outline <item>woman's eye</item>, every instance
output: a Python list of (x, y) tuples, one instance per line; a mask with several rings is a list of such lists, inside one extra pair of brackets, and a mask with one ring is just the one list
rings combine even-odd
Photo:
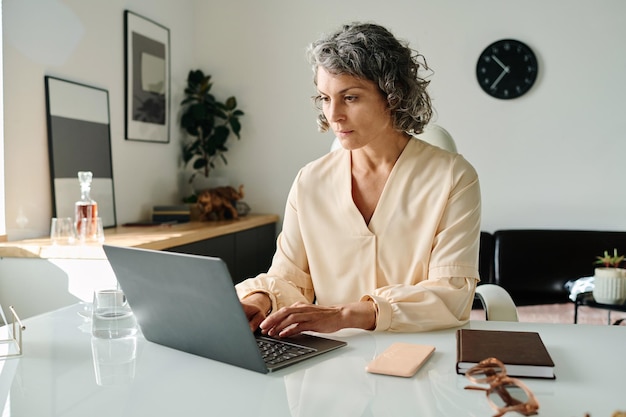
[(345, 96), (344, 99), (345, 101), (350, 102), (356, 101), (357, 97), (356, 96), (348, 95), (350, 96)]

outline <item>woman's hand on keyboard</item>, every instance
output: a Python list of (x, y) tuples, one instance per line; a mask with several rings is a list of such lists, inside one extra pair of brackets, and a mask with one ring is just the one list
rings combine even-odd
[(256, 331), (259, 326), (267, 316), (271, 310), (271, 301), (268, 295), (262, 292), (258, 292), (250, 295), (242, 300), (240, 300), (252, 331)]
[(330, 333), (345, 328), (374, 329), (376, 324), (376, 309), (372, 301), (362, 301), (336, 306), (321, 306), (312, 304), (298, 303), (281, 309), (273, 313), (260, 323), (260, 328), (263, 333), (273, 337), (289, 337), (305, 331), (311, 331), (323, 333)]

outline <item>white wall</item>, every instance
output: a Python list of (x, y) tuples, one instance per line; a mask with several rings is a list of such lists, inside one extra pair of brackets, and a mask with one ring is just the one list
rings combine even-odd
[(173, 118), (182, 96), (186, 74), (194, 64), (193, 9), (191, 0), (3, 0), (4, 37), (5, 139), (6, 223), (9, 241), (47, 235), (52, 212), (46, 122), (44, 76), (49, 75), (106, 89), (109, 94), (114, 183), (118, 224), (149, 217), (152, 204), (167, 204), (179, 199), (179, 179), (177, 164), (180, 152), (177, 123), (171, 125), (171, 140), (168, 145), (125, 140), (124, 123), (124, 56), (123, 11), (127, 9), (170, 28)]
[[(5, 175), (4, 168), (4, 122), (1, 116), (4, 111), (4, 102), (3, 83), (0, 81), (0, 239), (1, 238), (6, 235), (5, 206), (5, 183), (4, 179)], [(2, 38), (2, 33), (0, 33), (0, 80), (3, 78), (2, 48), (1, 42)], [(2, 31), (2, 13), (0, 9), (0, 32)], [(0, 8), (2, 4), (2, 0), (0, 0)]]
[[(422, 52), (435, 72), (430, 85), (440, 124), (452, 133), (460, 150), (476, 167), (481, 178), (483, 201), (483, 230), (520, 227), (626, 229), (626, 195), (623, 184), (626, 170), (626, 118), (622, 115), (626, 93), (626, 56), (623, 52), (623, 41), (626, 37), (626, 2), (619, 0), (577, 0), (505, 2), (492, 0), (388, 0), (384, 2), (373, 0), (294, 2), (276, 1), (224, 2), (218, 10), (203, 1), (196, 18), (210, 21), (195, 27), (206, 52), (198, 58), (225, 91), (236, 93), (246, 111), (244, 138), (234, 146), (228, 168), (238, 180), (246, 184), (254, 209), (280, 212), (291, 180), (300, 164), (326, 151), (330, 137), (316, 133), (309, 98), (314, 92), (303, 50), (308, 42), (346, 22), (356, 20), (381, 22)], [(477, 56), (489, 43), (509, 36), (527, 42), (537, 53), (541, 68), (538, 81), (527, 95), (509, 102), (493, 99), (481, 91), (474, 76)]]
[[(217, 98), (235, 95), (245, 113), (241, 141), (232, 141), (228, 166), (218, 169), (235, 184), (244, 183), (247, 201), (256, 212), (282, 213), (288, 189), (297, 170), (308, 161), (326, 152), (333, 136), (316, 133), (314, 110), (309, 97), (315, 94), (304, 52), (307, 43), (342, 23), (356, 20), (381, 22), (424, 54), (435, 72), (430, 88), (438, 114), (437, 122), (454, 135), (459, 150), (475, 165), (481, 178), (483, 198), (483, 230), (523, 227), (626, 230), (626, 195), (623, 191), (626, 119), (621, 114), (626, 93), (626, 60), (622, 44), (626, 36), (626, 2), (619, 0), (569, 0), (509, 2), (490, 0), (385, 0), (320, 0), (313, 2), (278, 0), (239, 0), (227, 2), (164, 0), (110, 1), (82, 0), (4, 0), (5, 119), (7, 231), (11, 240), (46, 234), (51, 212), (45, 118), (43, 75), (47, 73), (108, 89), (110, 94), (115, 186), (118, 224), (148, 216), (151, 205), (173, 202), (179, 197), (177, 125), (172, 127), (172, 143), (164, 145), (125, 141), (123, 129), (123, 55), (122, 10), (127, 7), (170, 28), (172, 47), (172, 90), (176, 106), (188, 69), (198, 67), (213, 75)], [(10, 42), (7, 25), (13, 17), (11, 10), (18, 3), (64, 6), (79, 17), (84, 30), (76, 47), (62, 64), (45, 63), (20, 51)], [(522, 39), (534, 49), (540, 61), (540, 77), (530, 93), (510, 102), (495, 100), (481, 91), (474, 77), (477, 56), (488, 43), (506, 37)], [(45, 43), (52, 30), (32, 24), (28, 31), (46, 51), (61, 49), (61, 45)], [(20, 227), (19, 218), (29, 221)]]

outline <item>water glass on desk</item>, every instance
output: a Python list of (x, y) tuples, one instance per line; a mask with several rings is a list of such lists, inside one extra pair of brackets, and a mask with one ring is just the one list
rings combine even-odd
[(51, 218), (50, 237), (51, 240), (54, 245), (69, 245), (74, 244), (75, 240), (75, 231), (73, 222), (70, 217), (61, 217), (57, 218)]
[(90, 243), (103, 243), (105, 239), (104, 234), (103, 222), (101, 217), (89, 218), (85, 218), (83, 217), (77, 221), (76, 226), (76, 230), (77, 236), (81, 244)]
[(117, 339), (103, 339), (92, 337), (91, 343), (96, 382), (99, 386), (116, 385), (121, 385), (129, 382), (135, 377), (135, 367), (137, 347), (137, 337), (128, 337)]
[(135, 335), (138, 329), (136, 319), (122, 291), (118, 289), (106, 289), (95, 291), (92, 309), (92, 335), (97, 338), (108, 339), (113, 339), (126, 337)]

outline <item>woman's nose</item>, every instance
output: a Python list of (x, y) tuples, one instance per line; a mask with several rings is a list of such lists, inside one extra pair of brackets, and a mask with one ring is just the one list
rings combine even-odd
[(326, 111), (326, 117), (328, 121), (333, 122), (340, 121), (345, 119), (345, 109), (340, 101), (331, 101), (328, 105)]

